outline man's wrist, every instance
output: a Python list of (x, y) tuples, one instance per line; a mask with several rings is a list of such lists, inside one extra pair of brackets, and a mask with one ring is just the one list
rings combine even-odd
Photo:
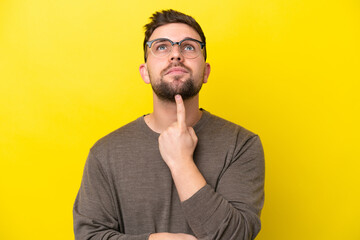
[(196, 167), (197, 169), (196, 165), (195, 165), (192, 157), (188, 157), (190, 158), (183, 158), (176, 161), (171, 161), (168, 165), (169, 168), (172, 173), (175, 173), (189, 170), (190, 169)]
[(172, 176), (179, 195), (180, 201), (182, 202), (188, 199), (192, 196), (203, 187), (206, 185), (206, 181), (201, 173), (193, 161), (189, 162), (185, 162), (174, 167), (170, 169)]

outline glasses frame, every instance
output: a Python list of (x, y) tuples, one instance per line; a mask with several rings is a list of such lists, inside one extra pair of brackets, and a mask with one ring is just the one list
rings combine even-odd
[[(167, 38), (159, 38), (149, 41), (147, 41), (146, 44), (149, 48), (152, 54), (157, 57), (152, 51), (151, 48), (153, 43), (158, 40), (165, 40), (170, 42), (172, 47), (176, 44), (180, 47), (182, 42), (186, 41), (187, 40), (191, 40), (196, 42), (200, 44), (201, 48), (201, 50), (203, 50), (206, 44), (204, 43), (206, 42), (202, 42), (196, 39), (190, 38), (186, 38), (178, 42), (175, 42)], [(165, 56), (168, 56), (172, 51), (171, 49), (171, 51)], [(185, 57), (186, 58), (182, 53), (180, 50), (181, 55)], [(145, 62), (147, 59), (147, 55), (145, 58)]]

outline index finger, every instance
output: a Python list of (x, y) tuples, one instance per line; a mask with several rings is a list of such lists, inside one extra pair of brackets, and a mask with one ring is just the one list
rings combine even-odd
[(181, 95), (177, 94), (175, 97), (176, 104), (177, 108), (177, 121), (182, 128), (186, 128), (185, 115), (185, 107)]

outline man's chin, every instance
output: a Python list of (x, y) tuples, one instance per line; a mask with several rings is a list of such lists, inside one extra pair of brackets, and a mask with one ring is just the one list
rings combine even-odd
[(164, 78), (165, 81), (169, 83), (173, 83), (177, 84), (184, 83), (188, 78), (184, 75), (167, 75), (166, 78)]
[(164, 96), (156, 94), (155, 94), (161, 101), (166, 102), (173, 103), (177, 102), (175, 100), (175, 96), (178, 94), (182, 96), (183, 100), (188, 100), (194, 98), (197, 94), (193, 96), (188, 96), (180, 93), (180, 92), (178, 93)]
[(190, 78), (184, 78), (180, 75), (176, 75), (176, 76), (169, 77), (165, 77), (161, 79), (160, 78), (159, 84), (153, 84), (151, 85), (155, 93), (158, 97), (161, 100), (169, 102), (175, 102), (175, 95), (179, 94), (180, 95), (182, 96), (184, 100), (189, 99), (193, 97), (198, 94), (198, 93), (201, 88), (201, 86), (196, 87), (195, 85), (194, 87), (194, 81)]

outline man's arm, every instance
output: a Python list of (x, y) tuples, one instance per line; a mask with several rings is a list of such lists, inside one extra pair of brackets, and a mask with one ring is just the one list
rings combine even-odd
[(197, 238), (193, 236), (188, 234), (178, 233), (170, 233), (164, 232), (162, 233), (156, 233), (152, 234), (149, 236), (149, 240), (197, 240)]
[(167, 164), (171, 172), (186, 216), (189, 224), (196, 236), (200, 239), (220, 239), (224, 240), (247, 239), (254, 239), (260, 229), (260, 221), (259, 217), (263, 199), (264, 175), (264, 160), (262, 147), (259, 138), (256, 136), (252, 138), (244, 145), (242, 149), (237, 149), (233, 157), (233, 161), (220, 180), (216, 192), (208, 185), (193, 161), (193, 153), (197, 143), (197, 138), (193, 129), (185, 126), (185, 109), (181, 97), (176, 96), (176, 100), (178, 112), (178, 121), (172, 125), (164, 132), (159, 136), (159, 146), (162, 157)]
[(119, 231), (121, 223), (121, 219), (117, 219), (115, 206), (112, 200), (113, 198), (107, 176), (101, 165), (92, 152), (90, 152), (85, 165), (81, 186), (76, 199), (73, 210), (74, 228), (75, 239), (82, 240), (88, 239), (115, 240), (176, 240), (198, 240), (194, 236), (186, 234), (175, 233), (147, 233), (136, 235), (131, 235), (122, 233)]
[(115, 207), (113, 202), (113, 198), (107, 176), (96, 157), (90, 152), (85, 165), (82, 181), (74, 206), (73, 211), (74, 229), (75, 239), (82, 240), (86, 239), (119, 240), (147, 240), (150, 233), (146, 233), (139, 235), (128, 235), (119, 232), (121, 221), (117, 219)]
[(232, 161), (220, 178), (216, 187), (216, 192), (213, 187), (207, 185), (201, 189), (190, 198), (182, 203), (182, 207), (189, 224), (195, 234), (199, 239), (230, 240), (241, 239), (246, 240), (255, 238), (260, 230), (261, 226), (260, 219), (260, 213), (263, 205), (264, 195), (264, 160), (262, 148), (259, 137), (255, 135), (246, 141), (244, 145), (235, 151), (232, 157)]
[(159, 137), (159, 147), (161, 155), (168, 166), (170, 170), (179, 195), (180, 201), (185, 201), (206, 185), (206, 181), (198, 169), (193, 160), (193, 153), (197, 144), (198, 139), (192, 127), (187, 127), (185, 121), (185, 109), (181, 95), (176, 95), (177, 113), (177, 121), (167, 128)]

